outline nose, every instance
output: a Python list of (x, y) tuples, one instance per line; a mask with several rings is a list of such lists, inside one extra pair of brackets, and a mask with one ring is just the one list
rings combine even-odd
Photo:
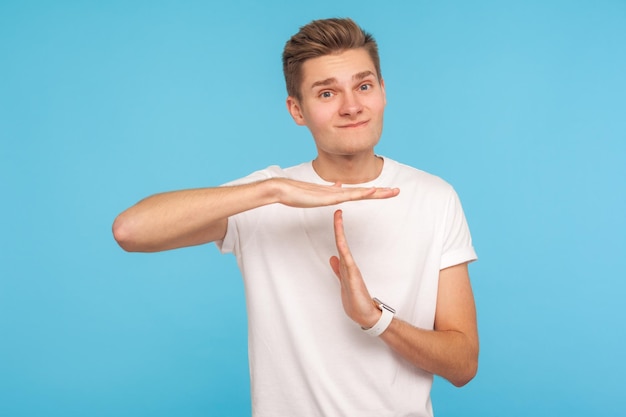
[(347, 91), (343, 96), (342, 104), (340, 108), (340, 114), (343, 116), (352, 117), (356, 116), (362, 112), (362, 105), (359, 99), (356, 94), (352, 91)]

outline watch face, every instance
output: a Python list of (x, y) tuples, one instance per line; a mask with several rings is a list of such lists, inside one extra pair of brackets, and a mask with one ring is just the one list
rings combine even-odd
[(394, 309), (383, 302), (377, 298), (373, 298), (373, 301), (377, 304), (378, 308), (382, 311), (384, 309), (389, 311), (394, 314), (396, 313), (395, 309)]

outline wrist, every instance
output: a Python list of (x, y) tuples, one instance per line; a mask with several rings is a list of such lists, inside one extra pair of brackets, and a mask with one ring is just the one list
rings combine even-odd
[(366, 331), (371, 329), (378, 323), (382, 316), (383, 312), (379, 310), (376, 310), (373, 314), (371, 319), (369, 319), (365, 321), (362, 322), (366, 324), (359, 323), (360, 326), (362, 330), (366, 330)]
[(381, 310), (373, 299), (371, 301), (372, 308), (368, 314), (366, 318), (365, 318), (359, 323), (362, 329), (366, 330), (372, 328), (380, 319), (382, 314)]
[(281, 185), (281, 178), (270, 178), (265, 180), (260, 181), (256, 184), (261, 188), (260, 194), (263, 201), (263, 205), (277, 203), (281, 203), (281, 196), (283, 192)]
[(383, 302), (376, 298), (371, 299), (380, 313), (378, 319), (370, 328), (366, 328), (362, 327), (366, 334), (370, 335), (374, 337), (380, 336), (388, 327), (391, 323), (395, 314), (395, 310)]

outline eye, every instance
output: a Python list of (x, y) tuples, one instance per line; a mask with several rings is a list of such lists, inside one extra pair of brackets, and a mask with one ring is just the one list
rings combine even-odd
[(332, 92), (328, 91), (324, 91), (320, 93), (319, 97), (322, 98), (331, 98), (333, 96)]
[(372, 85), (368, 83), (369, 84), (363, 84), (359, 86), (359, 90), (363, 91), (367, 91), (371, 89), (372, 87)]

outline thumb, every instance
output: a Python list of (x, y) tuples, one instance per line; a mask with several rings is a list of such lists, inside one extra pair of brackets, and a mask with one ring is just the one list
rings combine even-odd
[(340, 269), (340, 262), (338, 257), (336, 256), (332, 256), (329, 260), (331, 268), (339, 280), (340, 278), (341, 280)]

